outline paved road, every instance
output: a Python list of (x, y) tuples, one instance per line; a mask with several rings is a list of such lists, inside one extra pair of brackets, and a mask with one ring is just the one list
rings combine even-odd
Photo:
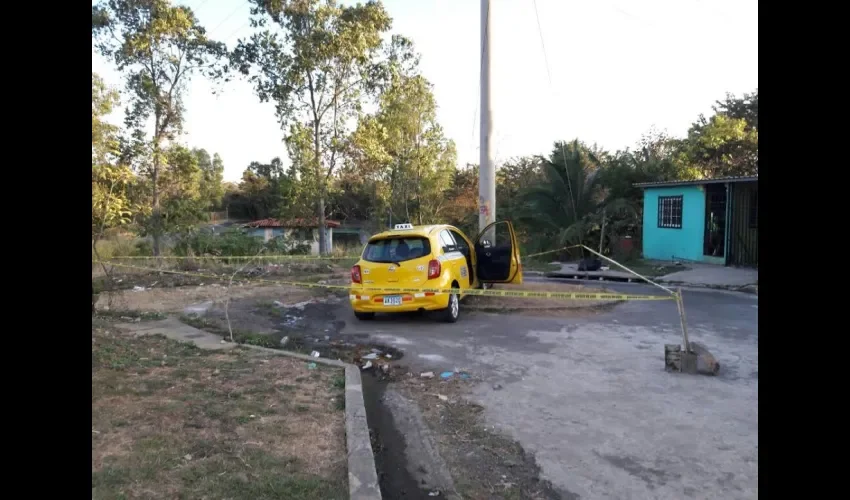
[[(484, 406), (487, 423), (509, 434), (535, 455), (545, 476), (568, 498), (605, 499), (758, 498), (758, 302), (757, 297), (728, 292), (687, 290), (684, 296), (691, 339), (705, 343), (722, 364), (718, 377), (693, 376), (666, 373), (663, 369), (663, 344), (680, 342), (680, 330), (674, 302), (627, 302), (608, 312), (571, 319), (471, 313), (455, 324), (438, 323), (427, 317), (388, 317), (359, 323), (349, 311), (340, 310), (339, 317), (347, 323), (342, 333), (365, 333), (405, 351), (405, 361), (416, 370), (465, 370), (486, 380), (474, 389), (474, 397)], [(634, 293), (656, 293), (650, 286), (605, 283), (604, 287)]]

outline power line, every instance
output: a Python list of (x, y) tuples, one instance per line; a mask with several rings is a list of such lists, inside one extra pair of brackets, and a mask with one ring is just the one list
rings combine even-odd
[(208, 0), (202, 0), (199, 4), (193, 7), (191, 8), (196, 11), (200, 9)]
[[(549, 81), (550, 91), (554, 90), (552, 82), (546, 49), (537, 7), (536, 0), (532, 0), (539, 35), (544, 58), (544, 62)], [(563, 141), (560, 141), (560, 145), (564, 164), (564, 170), (567, 176), (570, 199), (573, 210), (574, 218), (578, 220), (575, 197), (572, 187), (572, 184), (568, 167), (566, 153)]]
[(250, 24), (250, 20), (241, 25), (236, 29), (231, 32), (228, 36), (222, 39), (223, 42), (226, 43), (238, 32)]
[(536, 0), (532, 0), (534, 7), (536, 21), (542, 49), (543, 52), (544, 62), (547, 73), (550, 89), (552, 86), (552, 81), (551, 74), (549, 66), (547, 53), (544, 40), (542, 33), (542, 29), (539, 17), (538, 8), (537, 10)]
[(222, 25), (238, 11), (244, 6), (249, 3), (249, 0), (246, 0), (241, 4), (223, 19), (216, 27), (209, 31), (209, 34), (211, 34), (221, 27)]

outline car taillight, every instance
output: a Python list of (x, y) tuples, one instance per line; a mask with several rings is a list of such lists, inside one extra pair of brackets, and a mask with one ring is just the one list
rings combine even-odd
[(361, 283), (361, 269), (359, 265), (356, 265), (351, 268), (351, 278), (353, 283)]
[(428, 275), (427, 279), (431, 279), (438, 278), (441, 274), (441, 264), (439, 260), (434, 259), (434, 260), (429, 261), (428, 268)]

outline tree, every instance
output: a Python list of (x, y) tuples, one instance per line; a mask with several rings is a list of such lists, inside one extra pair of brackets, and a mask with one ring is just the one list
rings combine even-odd
[(104, 121), (104, 117), (110, 114), (119, 102), (118, 92), (107, 87), (99, 75), (92, 73), (92, 240), (96, 239), (103, 229), (119, 226), (130, 222), (133, 212), (133, 204), (130, 195), (130, 187), (134, 180), (132, 172), (127, 166), (120, 164), (118, 127)]
[(527, 190), (523, 196), (525, 207), (520, 219), (539, 235), (538, 241), (554, 238), (559, 244), (582, 243), (592, 224), (591, 217), (604, 206), (605, 198), (599, 178), (600, 162), (590, 148), (576, 140), (568, 144), (556, 143), (548, 160), (543, 160), (542, 177), (541, 182)]
[(704, 177), (758, 175), (758, 130), (748, 126), (746, 119), (732, 118), (724, 114), (716, 114), (708, 119), (702, 116), (691, 128), (682, 144), (679, 160), (682, 164), (698, 168)]
[(215, 63), (226, 53), (225, 45), (207, 39), (206, 31), (199, 23), (192, 10), (184, 6), (172, 6), (169, 0), (105, 0), (92, 7), (92, 35), (97, 48), (102, 55), (113, 60), (118, 70), (124, 73), (129, 101), (125, 123), (133, 131), (137, 143), (146, 142), (143, 131), (152, 119), (152, 132), (149, 148), (138, 144), (132, 150), (150, 155), (150, 161), (144, 161), (151, 184), (151, 227), (154, 254), (159, 255), (162, 230), (160, 175), (165, 155), (163, 150), (165, 141), (174, 139), (181, 130), (183, 119), (183, 97), (189, 80), (194, 74), (202, 73), (214, 78), (222, 76), (222, 68)]
[[(325, 228), (325, 205), (329, 183), (345, 146), (346, 125), (360, 111), (360, 94), (372, 85), (377, 72), (374, 60), (381, 45), (381, 35), (390, 28), (391, 20), (381, 3), (372, 1), (351, 6), (338, 6), (334, 0), (251, 0), (254, 26), (276, 25), (280, 33), (267, 29), (246, 41), (241, 40), (231, 57), (242, 73), (249, 76), (261, 101), (273, 101), (276, 105), (276, 113), (283, 129), (298, 139), (290, 147), (299, 146), (298, 156), (309, 161), (311, 176), (301, 180), (312, 183), (317, 197), (317, 212), (320, 227)], [(328, 253), (326, 233), (319, 230), (320, 253)], [(303, 138), (308, 132), (311, 140), (309, 155)]]
[(639, 212), (641, 211), (643, 196), (643, 189), (634, 185), (638, 183), (695, 179), (701, 177), (700, 169), (690, 168), (675, 161), (678, 141), (671, 138), (666, 133), (650, 130), (639, 139), (634, 150), (628, 149), (614, 153), (603, 163), (599, 180), (605, 191), (606, 199), (610, 201), (618, 199), (625, 200)]
[(677, 159), (680, 165), (698, 169), (703, 177), (758, 175), (758, 90), (751, 94), (745, 94), (739, 99), (728, 93), (724, 101), (717, 101), (714, 107), (715, 114), (708, 118), (701, 115), (688, 131), (688, 137), (680, 141)]
[(523, 209), (521, 198), (525, 191), (537, 184), (541, 179), (542, 159), (530, 156), (513, 159), (506, 162), (496, 170), (496, 197), (498, 206), (497, 213), (501, 214), (499, 218), (513, 219), (520, 215)]
[(197, 163), (201, 173), (199, 189), (200, 198), (210, 212), (221, 205), (225, 190), (223, 182), (223, 176), (224, 166), (221, 158), (216, 152), (211, 159), (206, 149), (192, 149), (192, 153), (197, 159)]
[(443, 192), (450, 186), (452, 175), (456, 167), (456, 151), (453, 141), (447, 140), (436, 118), (436, 104), (430, 83), (419, 74), (396, 74), (391, 77), (391, 82), (379, 97), (379, 110), (373, 115), (362, 119), (352, 138), (352, 168), (365, 178), (375, 182), (376, 202), (379, 215), (389, 213), (393, 220), (415, 222), (419, 224), (437, 221), (445, 206)]
[(478, 229), (479, 166), (475, 164), (467, 164), (465, 168), (459, 168), (453, 172), (451, 186), (445, 191), (446, 207), (444, 215), (447, 221), (469, 234), (476, 234)]
[(243, 173), (241, 181), (238, 186), (231, 186), (225, 197), (225, 201), (228, 205), (231, 216), (248, 218), (255, 220), (271, 217), (289, 218), (294, 217), (302, 217), (308, 214), (304, 207), (310, 207), (302, 202), (302, 198), (299, 193), (299, 182), (293, 168), (285, 169), (280, 158), (276, 157), (267, 163), (263, 163), (255, 161), (250, 163)]
[(159, 198), (159, 216), (156, 220), (149, 215), (154, 206), (150, 201), (153, 195), (153, 184), (148, 182), (137, 187), (137, 195), (143, 202), (144, 208), (140, 209), (139, 226), (142, 235), (154, 235), (156, 231), (185, 233), (201, 222), (207, 220), (211, 202), (209, 192), (216, 189), (208, 184), (205, 179), (208, 174), (199, 164), (204, 155), (179, 144), (171, 144), (162, 150), (162, 157), (157, 185), (157, 191)]
[(736, 98), (732, 93), (727, 93), (726, 98), (722, 101), (717, 101), (714, 107), (715, 113), (722, 114), (735, 119), (742, 119), (746, 121), (748, 128), (758, 129), (758, 88), (752, 93), (744, 93), (741, 98)]

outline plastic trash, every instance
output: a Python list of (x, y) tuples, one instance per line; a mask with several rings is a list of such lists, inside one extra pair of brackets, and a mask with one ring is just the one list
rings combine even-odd
[(420, 374), (420, 376), (421, 378), (430, 379), (434, 377), (434, 372), (424, 372)]
[(373, 366), (371, 361), (367, 361), (362, 367), (363, 370), (367, 370), (371, 368)]
[(317, 351), (312, 351), (311, 353), (311, 357), (318, 358), (320, 357), (320, 353)]
[(446, 379), (451, 378), (454, 374), (455, 373), (451, 371), (441, 372), (440, 376), (442, 379)]
[(317, 364), (313, 362), (312, 362), (308, 364), (308, 369), (312, 370), (317, 368)]
[(361, 359), (372, 360), (376, 359), (378, 358), (378, 354), (373, 352), (361, 357), (363, 358)]

